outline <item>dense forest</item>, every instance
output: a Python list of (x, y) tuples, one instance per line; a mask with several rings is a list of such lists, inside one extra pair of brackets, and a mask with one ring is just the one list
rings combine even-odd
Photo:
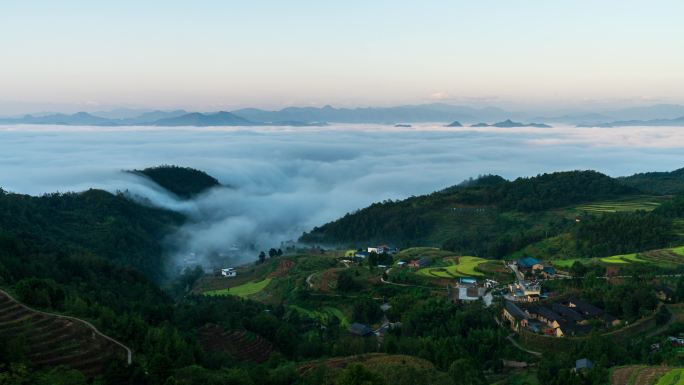
[(625, 185), (633, 187), (645, 192), (653, 194), (677, 194), (684, 193), (684, 168), (682, 168), (669, 172), (655, 172), (641, 173), (626, 177), (617, 178), (619, 182)]
[(209, 189), (221, 185), (217, 179), (202, 171), (187, 167), (183, 167), (170, 165), (163, 165), (132, 171), (133, 173), (146, 176), (167, 190), (182, 198), (188, 199)]
[[(9, 239), (15, 249), (26, 255), (52, 253), (58, 250), (68, 254), (81, 254), (92, 253), (121, 266), (129, 266), (155, 279), (162, 279), (164, 273), (163, 248), (162, 239), (184, 220), (182, 216), (173, 212), (140, 205), (130, 200), (122, 194), (112, 194), (99, 190), (89, 190), (81, 193), (49, 194), (37, 197), (6, 192), (0, 189), (0, 235), (5, 239)], [(40, 267), (31, 266), (33, 262), (29, 257), (16, 268), (29, 272)]]

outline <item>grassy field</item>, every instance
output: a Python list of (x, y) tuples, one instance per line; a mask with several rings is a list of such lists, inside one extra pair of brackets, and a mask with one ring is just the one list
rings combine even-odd
[(488, 260), (482, 258), (470, 256), (458, 257), (458, 264), (455, 258), (445, 258), (445, 260), (448, 264), (447, 266), (435, 267), (429, 267), (418, 270), (417, 274), (428, 277), (447, 278), (472, 277), (477, 276), (482, 276), (485, 274), (475, 269), (479, 265), (488, 262)]
[(249, 282), (241, 285), (226, 289), (216, 290), (207, 291), (202, 294), (212, 296), (221, 296), (230, 295), (242, 297), (244, 298), (260, 292), (268, 286), (272, 279), (270, 278), (265, 278), (264, 280), (258, 281)]
[(603, 213), (630, 212), (641, 210), (646, 211), (651, 211), (660, 206), (662, 199), (663, 198), (646, 196), (644, 197), (639, 197), (635, 199), (623, 200), (606, 201), (590, 203), (576, 207), (575, 209), (582, 212), (595, 213), (599, 214)]
[(300, 313), (306, 315), (307, 317), (320, 319), (328, 317), (334, 317), (338, 319), (342, 327), (347, 328), (350, 324), (348, 319), (340, 309), (330, 306), (326, 306), (318, 310), (311, 310), (295, 305), (288, 305), (288, 307), (294, 309)]
[(674, 369), (664, 375), (664, 376), (660, 377), (656, 383), (656, 385), (684, 385), (684, 369)]
[(626, 264), (634, 262), (639, 263), (648, 262), (648, 261), (639, 257), (639, 254), (635, 253), (631, 253), (633, 254), (616, 255), (608, 257), (602, 258), (600, 260), (601, 262), (609, 264)]
[(684, 256), (684, 246), (679, 246), (681, 247), (677, 247), (670, 249), (670, 250), (676, 254), (683, 256)]
[(557, 259), (551, 260), (551, 264), (552, 264), (557, 267), (566, 269), (571, 267), (574, 263), (578, 261), (584, 263), (588, 262), (586, 261), (591, 261), (591, 259), (581, 258), (573, 258), (569, 259)]
[(677, 235), (682, 236), (684, 236), (684, 219), (675, 219), (673, 223), (674, 223), (674, 229)]

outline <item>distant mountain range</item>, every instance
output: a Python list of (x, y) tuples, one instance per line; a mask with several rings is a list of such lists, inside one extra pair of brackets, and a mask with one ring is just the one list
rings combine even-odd
[(179, 126), (196, 126), (200, 127), (211, 126), (252, 126), (263, 125), (286, 126), (323, 126), (327, 123), (291, 121), (252, 121), (226, 111), (211, 113), (189, 112), (182, 110), (174, 111), (158, 111), (146, 112), (136, 117), (119, 119), (105, 118), (84, 112), (79, 112), (71, 115), (63, 114), (52, 114), (37, 116), (28, 115), (18, 118), (0, 118), (0, 124), (47, 124), (81, 126), (85, 125), (92, 126), (127, 126), (140, 125), (174, 127)]
[(525, 123), (515, 122), (509, 119), (504, 121), (491, 124), (483, 123), (479, 123), (471, 125), (471, 127), (502, 127), (506, 128), (525, 127), (550, 128), (551, 126), (546, 124), (540, 123)]
[(232, 112), (249, 120), (256, 121), (299, 121), (310, 122), (314, 121), (325, 122), (346, 123), (405, 124), (425, 122), (475, 121), (489, 119), (496, 120), (510, 118), (510, 112), (496, 107), (475, 108), (466, 106), (457, 106), (440, 103), (399, 106), (393, 107), (345, 108), (337, 108), (327, 105), (323, 107), (290, 107), (275, 111), (270, 111), (252, 108), (236, 110)]
[(641, 120), (637, 120), (617, 121), (605, 123), (595, 124), (582, 124), (577, 127), (609, 127), (632, 126), (684, 126), (684, 116), (678, 118), (672, 119), (663, 119)]
[[(189, 112), (184, 110), (164, 111), (154, 111), (138, 109), (119, 109), (94, 113), (80, 112), (74, 114), (50, 113), (0, 118), (0, 124), (43, 124), (109, 126), (151, 125), (156, 126), (249, 126), (264, 125), (287, 126), (322, 126), (328, 123), (343, 123), (396, 124), (409, 125), (413, 123), (440, 123), (452, 127), (458, 127), (464, 121), (475, 127), (547, 127), (553, 123), (600, 127), (644, 125), (684, 125), (684, 105), (662, 104), (597, 112), (563, 113), (550, 117), (536, 117), (532, 114), (519, 111), (509, 111), (495, 107), (478, 108), (437, 103), (430, 104), (397, 106), (393, 107), (337, 108), (328, 105), (323, 107), (290, 107), (275, 111), (252, 108), (207, 113)], [(515, 121), (545, 122), (543, 123), (519, 123)], [(492, 121), (499, 122), (492, 124), (478, 122)]]

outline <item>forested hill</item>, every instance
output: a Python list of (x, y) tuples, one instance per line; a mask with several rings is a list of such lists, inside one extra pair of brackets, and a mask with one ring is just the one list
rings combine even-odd
[[(8, 193), (0, 189), (0, 252), (19, 255), (24, 254), (33, 255), (62, 253), (67, 254), (89, 254), (109, 261), (116, 265), (131, 267), (154, 279), (159, 279), (163, 277), (162, 239), (184, 220), (181, 215), (169, 211), (142, 206), (120, 194), (115, 195), (101, 190), (89, 190), (81, 193), (51, 194), (36, 197), (27, 195)], [(30, 261), (11, 259), (7, 263), (19, 263), (28, 269), (31, 265)], [(24, 269), (17, 266), (18, 271)]]
[[(370, 242), (390, 242), (402, 247), (420, 245), (428, 245), (442, 247), (459, 252), (491, 257), (502, 257), (553, 236), (564, 234), (574, 234), (575, 218), (583, 212), (571, 208), (584, 203), (611, 200), (637, 199), (643, 195), (643, 191), (622, 181), (594, 171), (571, 171), (546, 174), (508, 181), (498, 176), (487, 175), (425, 196), (414, 197), (400, 201), (387, 201), (375, 204), (305, 233), (300, 240), (304, 242), (350, 246)], [(635, 248), (654, 243), (649, 240), (633, 240)], [(621, 220), (635, 220), (645, 224), (653, 218), (630, 218)], [(670, 222), (657, 221), (668, 227)]]
[(613, 198), (619, 196), (638, 193), (639, 189), (621, 184), (615, 179), (595, 171), (571, 171), (543, 174), (529, 178), (519, 178), (509, 182), (500, 177), (500, 183), (476, 183), (470, 186), (447, 189), (446, 192), (456, 192), (458, 201), (462, 203), (494, 205), (502, 209), (508, 209), (528, 212), (544, 210), (593, 200)]
[(132, 172), (149, 178), (167, 190), (177, 195), (182, 198), (188, 199), (213, 187), (220, 186), (219, 181), (215, 178), (202, 171), (187, 167), (182, 167), (171, 165), (163, 165), (132, 171)]
[(657, 193), (674, 194), (684, 192), (684, 167), (670, 172), (653, 172), (641, 173), (626, 177), (618, 178), (620, 182), (626, 185), (638, 188), (643, 191), (650, 193)]

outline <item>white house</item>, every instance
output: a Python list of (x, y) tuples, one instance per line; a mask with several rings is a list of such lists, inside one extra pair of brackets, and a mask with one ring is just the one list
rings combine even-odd
[(221, 269), (221, 275), (224, 277), (236, 277), (237, 275), (237, 271), (233, 268), (223, 268), (225, 269)]

